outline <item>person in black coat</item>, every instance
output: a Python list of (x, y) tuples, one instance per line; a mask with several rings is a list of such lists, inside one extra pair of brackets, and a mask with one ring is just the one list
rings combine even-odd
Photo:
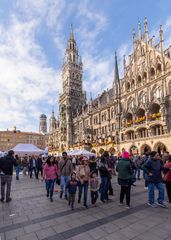
[(42, 158), (39, 156), (36, 161), (36, 166), (37, 170), (36, 173), (36, 177), (38, 180), (39, 176), (39, 171), (41, 173), (41, 177), (43, 172), (42, 166), (43, 164)]
[(11, 186), (13, 172), (13, 168), (14, 166), (17, 167), (17, 163), (15, 158), (14, 157), (14, 151), (10, 150), (6, 156), (0, 159), (0, 165), (1, 183), (1, 202), (4, 202), (5, 198), (5, 187), (7, 184), (6, 195), (6, 202), (10, 202), (12, 199), (10, 198)]

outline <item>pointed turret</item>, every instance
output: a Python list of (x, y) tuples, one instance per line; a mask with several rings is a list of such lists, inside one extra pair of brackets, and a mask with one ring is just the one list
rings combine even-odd
[(144, 32), (145, 36), (145, 40), (147, 43), (149, 39), (148, 28), (148, 24), (147, 17), (145, 17), (144, 22)]
[(141, 24), (140, 19), (138, 22), (138, 32), (139, 40), (143, 39), (142, 38)]
[(164, 40), (163, 35), (163, 29), (161, 24), (160, 27), (159, 35), (160, 39), (160, 49), (162, 53), (163, 51), (163, 44)]
[(73, 25), (71, 24), (70, 36), (70, 40), (75, 41), (74, 38)]
[(134, 30), (133, 28), (132, 33), (133, 46), (134, 52), (136, 48), (136, 43), (137, 43), (136, 39), (135, 28)]
[(123, 61), (124, 73), (124, 77), (126, 73), (126, 57), (127, 56), (123, 55)]
[(53, 132), (56, 128), (56, 119), (54, 113), (54, 107), (52, 107), (52, 111), (50, 119), (50, 125), (49, 132)]
[(67, 62), (71, 62), (69, 63), (73, 62), (77, 64), (78, 64), (78, 51), (76, 42), (74, 38), (74, 34), (72, 25), (71, 24), (70, 36), (68, 40), (68, 44), (66, 45), (68, 45), (66, 51), (66, 58)]
[(117, 54), (115, 51), (115, 63), (114, 78), (114, 88), (115, 98), (119, 98), (120, 96), (120, 86), (119, 73), (117, 59)]

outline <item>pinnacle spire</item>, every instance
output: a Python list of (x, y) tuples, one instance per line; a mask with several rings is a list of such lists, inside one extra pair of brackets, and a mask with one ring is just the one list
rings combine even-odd
[(114, 78), (114, 83), (115, 97), (118, 98), (120, 93), (120, 86), (119, 73), (117, 59), (117, 54), (115, 51), (115, 63)]
[(71, 22), (70, 33), (70, 40), (74, 40), (74, 39), (73, 26)]
[(143, 38), (142, 37), (141, 24), (140, 20), (138, 20), (138, 29), (139, 39)]
[(163, 29), (161, 24), (160, 27), (159, 35), (160, 39), (160, 44), (161, 52), (163, 52), (163, 44), (164, 40), (163, 35)]
[(148, 32), (148, 22), (147, 17), (145, 17), (144, 22), (144, 29), (145, 39), (148, 43), (148, 37), (149, 39)]
[(51, 116), (53, 119), (54, 115), (54, 106), (52, 106), (52, 111)]
[(115, 50), (115, 68), (114, 79), (115, 83), (118, 83), (119, 81), (119, 74), (118, 67), (117, 58), (117, 54)]
[(90, 101), (92, 101), (92, 92), (90, 92)]

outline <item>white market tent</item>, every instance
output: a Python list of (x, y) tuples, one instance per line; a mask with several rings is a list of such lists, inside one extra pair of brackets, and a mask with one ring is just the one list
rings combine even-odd
[(22, 155), (24, 154), (28, 154), (37, 155), (44, 154), (45, 152), (44, 150), (40, 149), (34, 145), (32, 144), (18, 144), (12, 149), (15, 153), (16, 154)]
[(4, 157), (7, 153), (5, 152), (0, 151), (0, 157)]
[(73, 155), (77, 156), (82, 155), (87, 157), (96, 156), (96, 154), (88, 151), (84, 149), (82, 150), (75, 150), (75, 153), (74, 151), (70, 154)]

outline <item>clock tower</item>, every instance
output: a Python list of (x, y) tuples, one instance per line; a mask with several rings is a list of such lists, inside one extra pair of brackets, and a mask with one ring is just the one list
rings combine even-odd
[(63, 149), (68, 149), (68, 147), (72, 145), (73, 141), (73, 118), (77, 116), (77, 114), (81, 111), (82, 107), (85, 103), (85, 94), (83, 93), (82, 78), (83, 70), (83, 66), (81, 58), (78, 53), (78, 50), (73, 31), (72, 26), (71, 27), (70, 36), (67, 45), (65, 56), (65, 62), (63, 63), (62, 70), (62, 87), (63, 93), (60, 95), (59, 100), (59, 124), (60, 122), (59, 130), (59, 134), (60, 138), (59, 141), (61, 144), (60, 148)]

